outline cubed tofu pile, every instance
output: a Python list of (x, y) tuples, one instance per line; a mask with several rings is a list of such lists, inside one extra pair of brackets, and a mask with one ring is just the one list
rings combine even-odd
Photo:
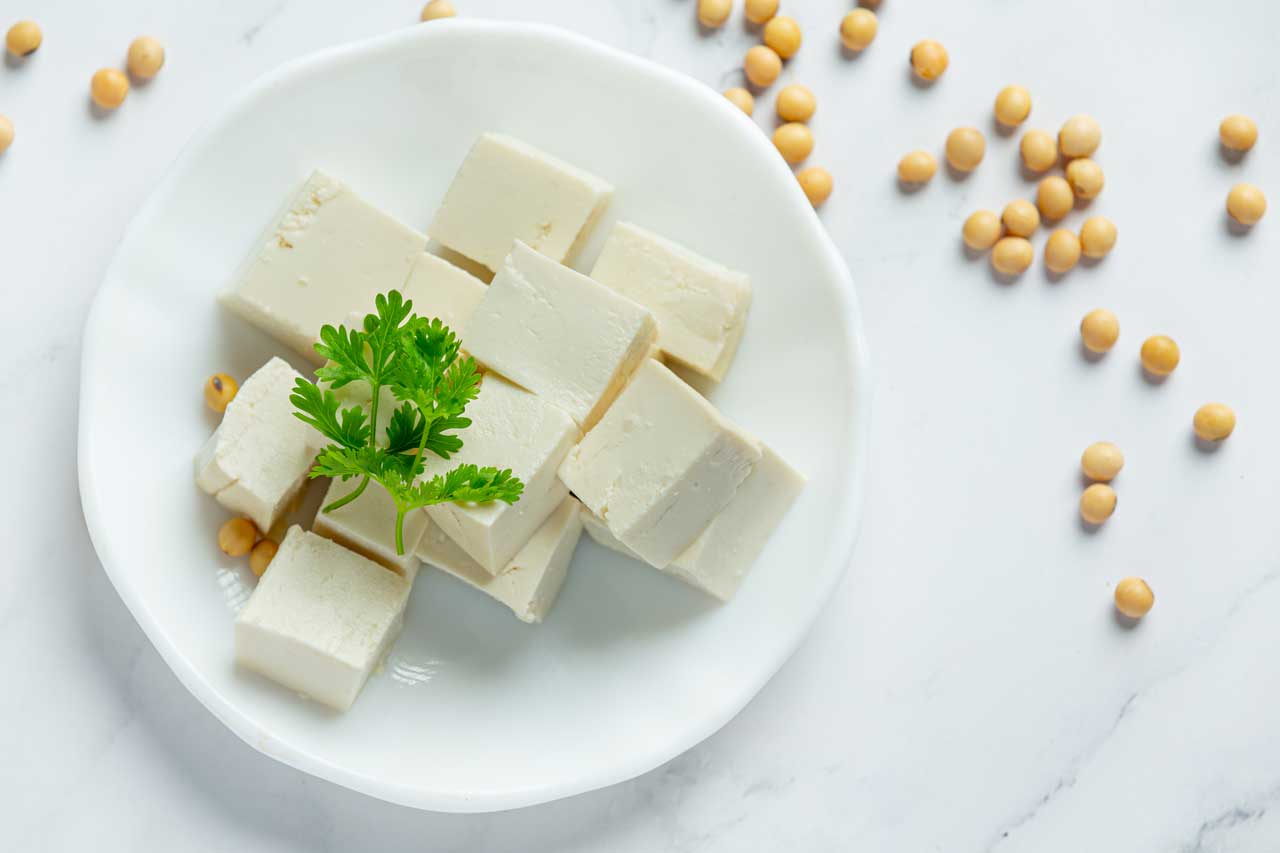
[[(400, 630), (409, 593), (422, 565), (437, 568), (504, 604), (523, 622), (541, 622), (557, 598), (584, 528), (593, 539), (724, 601), (732, 597), (805, 482), (776, 452), (729, 420), (666, 365), (672, 363), (716, 381), (725, 378), (744, 332), (752, 294), (748, 278), (636, 224), (617, 222), (588, 276), (569, 267), (612, 198), (613, 188), (605, 181), (510, 137), (484, 133), (467, 155), (426, 231), (438, 244), (495, 273), (489, 284), (426, 250), (429, 237), (401, 223), (322, 171), (314, 172), (257, 244), (223, 302), (231, 311), (314, 363), (321, 326), (358, 323), (378, 295), (396, 289), (413, 301), (415, 314), (442, 319), (484, 371), (478, 395), (467, 408), (463, 448), (449, 460), (427, 459), (427, 478), (462, 463), (502, 464), (525, 484), (516, 503), (440, 504), (411, 512), (404, 522), (404, 553), (396, 553), (394, 502), (376, 483), (350, 503), (316, 516), (310, 532), (291, 526), (234, 627), (238, 663), (335, 709), (348, 709)], [(276, 357), (249, 377), (224, 409), (223, 421), (196, 458), (196, 484), (224, 506), (276, 539), (325, 439), (294, 416), (290, 396), (299, 373)], [(358, 488), (354, 480), (328, 482), (325, 506)], [(356, 387), (338, 390), (360, 403)]]

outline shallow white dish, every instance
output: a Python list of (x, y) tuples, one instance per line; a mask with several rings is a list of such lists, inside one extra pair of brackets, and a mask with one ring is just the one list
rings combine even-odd
[[(489, 811), (539, 803), (628, 779), (676, 756), (720, 728), (742, 708), (796, 648), (846, 568), (852, 550), (864, 469), (868, 389), (856, 307), (848, 272), (787, 168), (762, 133), (717, 93), (672, 71), (555, 29), (451, 20), (416, 27), (293, 62), (258, 82), (191, 144), (135, 219), (108, 270), (86, 326), (78, 455), (82, 501), (90, 533), (111, 581), (159, 652), (194, 695), (250, 745), (294, 767), (385, 800), (439, 811)], [(191, 458), (216, 423), (199, 395), (203, 379), (217, 369), (242, 377), (283, 349), (217, 307), (215, 300), (285, 196), (315, 167), (323, 167), (414, 227), (423, 228), (471, 142), (481, 130), (505, 131), (611, 180), (619, 191), (576, 266), (587, 270), (613, 220), (632, 219), (752, 275), (755, 300), (738, 360), (712, 398), (732, 419), (771, 443), (811, 481), (735, 599), (723, 607), (677, 581), (582, 540), (564, 592), (545, 625), (523, 626), (498, 604), (436, 571), (418, 580), (402, 636), (351, 712), (337, 716), (233, 665), (231, 617), (252, 589), (247, 567), (218, 553), (213, 535), (225, 514), (192, 483)]]

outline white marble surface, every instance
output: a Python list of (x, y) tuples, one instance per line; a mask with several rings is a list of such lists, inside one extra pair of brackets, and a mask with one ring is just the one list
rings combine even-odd
[[(1246, 178), (1280, 198), (1280, 100), (1272, 48), (1280, 7), (1267, 1), (1137, 3), (884, 0), (878, 42), (859, 59), (842, 56), (833, 32), (848, 0), (786, 0), (808, 40), (784, 74), (818, 93), (816, 161), (835, 172), (838, 190), (822, 215), (858, 280), (875, 374), (872, 474), (861, 540), (850, 574), (796, 658), (731, 725), (697, 749), (638, 780), (549, 806), (487, 816), (432, 815), (393, 807), (301, 775), (244, 746), (186, 693), (149, 645), (101, 573), (79, 514), (74, 455), (80, 331), (90, 297), (130, 216), (207, 114), (263, 70), (316, 49), (414, 23), (417, 3), (278, 0), (191, 3), (4, 0), (0, 24), (31, 14), (45, 26), (46, 46), (29, 62), (0, 67), (0, 110), (14, 119), (19, 139), (0, 161), (0, 279), (6, 298), (0, 427), (9, 485), (0, 495), (7, 553), (0, 576), (0, 846), (6, 849), (555, 850), (1265, 851), (1280, 844), (1280, 749), (1272, 707), (1280, 698), (1277, 492), (1280, 452), (1273, 319), (1280, 310), (1277, 212), (1246, 236), (1229, 233), (1221, 208), (1229, 185)], [(1038, 265), (1016, 285), (996, 284), (983, 261), (966, 260), (957, 238), (963, 215), (1033, 191), (1017, 172), (1016, 141), (990, 134), (988, 160), (968, 181), (941, 175), (924, 192), (903, 196), (891, 176), (898, 155), (917, 145), (937, 149), (950, 126), (987, 123), (994, 91), (1011, 80), (1026, 83), (1037, 98), (1031, 125), (1052, 128), (1078, 110), (1102, 119), (1108, 188), (1093, 207), (1118, 221), (1121, 241), (1111, 259), (1050, 283)], [(690, 0), (616, 0), (612, 2), (456, 0), (465, 14), (556, 23), (725, 86), (754, 37), (736, 16), (723, 32), (699, 33)], [(92, 116), (84, 97), (92, 70), (118, 61), (132, 36), (155, 32), (170, 49), (164, 73), (105, 121)], [(1094, 535), (1075, 522), (1079, 450), (1106, 436), (1128, 452), (1116, 518)], [(1118, 311), (1124, 331), (1117, 351), (1096, 365), (1081, 358), (1074, 333), (1081, 314), (1101, 303)], [(1218, 453), (1197, 451), (1188, 428), (1194, 407), (1213, 398), (1235, 405), (1240, 430)], [(1112, 619), (1110, 585), (1130, 572), (1148, 576), (1158, 596), (1155, 612), (1133, 631)], [(1140, 378), (1135, 353), (1142, 336), (1163, 330), (1183, 344), (1184, 365), (1161, 387)], [(914, 87), (904, 70), (907, 47), (920, 37), (939, 37), (952, 50), (952, 70), (931, 90)], [(1227, 164), (1216, 149), (1216, 121), (1236, 109), (1259, 119), (1263, 141), (1242, 163)], [(756, 116), (771, 126), (767, 94)]]

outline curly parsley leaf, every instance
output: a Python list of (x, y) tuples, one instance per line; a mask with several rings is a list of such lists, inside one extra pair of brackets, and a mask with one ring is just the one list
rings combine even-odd
[(317, 377), (336, 389), (355, 381), (365, 381), (375, 388), (385, 383), (397, 354), (399, 339), (407, 330), (403, 324), (412, 317), (412, 302), (404, 300), (399, 291), (392, 291), (385, 295), (378, 295), (375, 301), (376, 313), (365, 315), (361, 329), (349, 329), (345, 326), (323, 325), (320, 334), (320, 342), (314, 347), (327, 363), (317, 370)]
[[(407, 326), (400, 340), (400, 350), (389, 383), (398, 399), (413, 401), (427, 417), (435, 415), (439, 406), (438, 392), (448, 370), (457, 361), (459, 344), (454, 333), (437, 318), (429, 320), (419, 318)], [(459, 414), (460, 411), (443, 411), (444, 415)]]
[(316, 385), (303, 378), (298, 378), (290, 398), (296, 409), (294, 416), (316, 428), (321, 434), (345, 448), (357, 448), (368, 445), (372, 431), (365, 412), (360, 406), (354, 406), (343, 410), (337, 397), (332, 390), (322, 390)]
[(316, 352), (326, 359), (326, 364), (316, 371), (317, 377), (333, 388), (340, 388), (354, 381), (372, 381), (373, 371), (366, 357), (366, 335), (359, 330), (340, 326), (324, 325), (320, 332), (320, 342), (315, 345)]
[(425, 506), (446, 502), (486, 503), (498, 500), (511, 504), (518, 500), (523, 490), (522, 482), (513, 476), (511, 470), (488, 467), (481, 468), (473, 464), (460, 465), (448, 472), (417, 483), (408, 490), (403, 499), (411, 506)]
[(332, 477), (345, 480), (358, 476), (373, 476), (371, 472), (384, 470), (386, 461), (380, 458), (386, 453), (385, 449), (374, 447), (348, 448), (331, 444), (320, 452), (309, 475), (311, 478)]
[(473, 358), (467, 357), (456, 361), (447, 368), (437, 385), (436, 392), (437, 400), (436, 404), (438, 416), (447, 418), (459, 415), (465, 410), (466, 406), (478, 396), (482, 376)]
[(376, 314), (366, 315), (364, 322), (365, 339), (370, 352), (371, 380), (375, 385), (383, 384), (398, 353), (398, 346), (406, 329), (401, 326), (413, 316), (411, 300), (405, 300), (398, 291), (393, 290), (385, 295), (379, 294), (375, 300)]
[[(412, 402), (406, 402), (394, 412), (386, 430), (388, 450), (393, 453), (407, 453), (415, 450), (422, 441), (422, 434), (425, 420)], [(459, 415), (433, 420), (429, 428), (425, 449), (447, 460), (462, 447), (461, 437), (450, 434), (450, 431), (463, 430), (471, 425), (471, 419)]]
[(406, 402), (393, 412), (386, 431), (388, 450), (393, 453), (406, 453), (415, 449), (419, 443), (424, 425), (424, 420), (416, 407), (410, 402)]
[(471, 425), (472, 420), (461, 415), (433, 420), (424, 448), (447, 460), (463, 447), (462, 438), (448, 433), (449, 430), (463, 430)]

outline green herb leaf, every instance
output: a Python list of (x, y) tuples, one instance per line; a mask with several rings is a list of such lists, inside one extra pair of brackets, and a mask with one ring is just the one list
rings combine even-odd
[(336, 389), (354, 381), (365, 381), (374, 386), (383, 384), (397, 353), (398, 340), (406, 330), (402, 325), (412, 316), (412, 302), (404, 300), (399, 291), (392, 291), (385, 295), (378, 295), (375, 300), (376, 313), (365, 315), (362, 329), (348, 329), (344, 326), (324, 325), (320, 333), (320, 342), (314, 347), (327, 363), (317, 370), (317, 377)]
[(309, 475), (311, 478), (334, 477), (345, 480), (355, 476), (368, 476), (372, 478), (380, 476), (385, 467), (385, 450), (377, 447), (361, 447), (353, 448), (330, 445), (320, 452)]
[(411, 402), (406, 402), (393, 412), (386, 431), (388, 447), (388, 451), (392, 453), (406, 453), (416, 449), (420, 441), (424, 424), (424, 420), (415, 405)]
[(473, 464), (463, 464), (448, 472), (417, 483), (408, 489), (401, 498), (408, 507), (417, 507), (449, 502), (485, 503), (500, 500), (509, 504), (515, 503), (522, 494), (523, 485), (519, 479), (513, 477), (510, 469), (501, 470), (491, 467), (481, 468)]
[(473, 358), (467, 357), (452, 363), (444, 373), (436, 388), (436, 407), (439, 417), (452, 417), (461, 414), (467, 405), (478, 396), (482, 376)]
[(447, 460), (464, 446), (461, 438), (447, 433), (446, 430), (460, 430), (469, 427), (472, 423), (471, 419), (460, 416), (454, 416), (438, 419), (432, 422), (427, 440), (425, 444), (426, 449)]
[(316, 371), (317, 377), (332, 388), (340, 388), (354, 381), (372, 381), (372, 369), (366, 357), (366, 335), (361, 331), (340, 326), (324, 325), (320, 332), (321, 341), (315, 345), (316, 351), (328, 362)]
[[(407, 453), (415, 450), (421, 444), (424, 419), (413, 402), (406, 402), (394, 412), (386, 430), (389, 453)], [(462, 440), (448, 431), (465, 429), (471, 425), (471, 419), (461, 416), (434, 419), (429, 428), (425, 449), (447, 460), (462, 447)]]
[(298, 411), (294, 412), (295, 417), (315, 427), (321, 434), (345, 448), (357, 448), (368, 444), (372, 432), (363, 408), (355, 406), (340, 411), (340, 401), (331, 390), (322, 390), (316, 385), (303, 378), (297, 378), (290, 400)]
[(460, 414), (462, 410), (450, 411), (439, 411), (438, 391), (447, 370), (454, 364), (458, 354), (458, 342), (453, 332), (438, 319), (424, 320), (418, 319), (407, 327), (400, 341), (400, 350), (389, 383), (398, 399), (412, 401), (422, 410), (425, 417), (432, 418), (438, 414), (445, 415)]
[(393, 290), (385, 295), (379, 294), (375, 300), (376, 314), (366, 315), (364, 322), (365, 338), (370, 351), (371, 381), (375, 384), (383, 384), (393, 362), (398, 355), (398, 345), (405, 331), (401, 325), (412, 316), (412, 301), (406, 301), (398, 291)]

